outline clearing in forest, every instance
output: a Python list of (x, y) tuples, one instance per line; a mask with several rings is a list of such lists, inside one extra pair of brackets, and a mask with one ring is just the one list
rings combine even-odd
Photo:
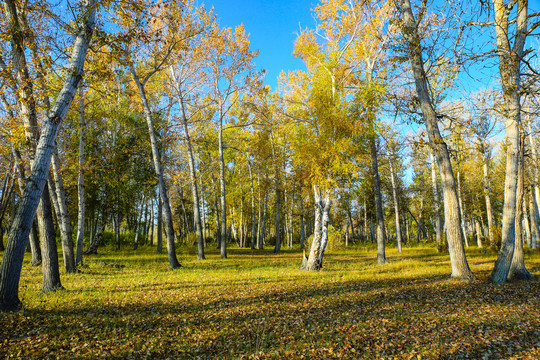
[[(110, 249), (100, 249), (101, 253), (86, 259), (88, 266), (80, 274), (63, 274), (63, 285), (69, 290), (42, 295), (40, 269), (31, 267), (27, 257), (23, 266), (20, 297), (26, 309), (22, 313), (0, 313), (0, 358), (40, 359), (45, 358), (110, 359), (120, 358), (147, 359), (173, 358), (178, 359), (246, 358), (319, 359), (339, 358), (496, 359), (506, 358), (535, 359), (540, 358), (540, 284), (536, 281), (511, 283), (499, 286), (488, 283), (487, 278), (493, 266), (496, 254), (485, 255), (475, 248), (467, 250), (468, 259), (477, 278), (473, 284), (449, 280), (450, 265), (448, 255), (438, 255), (433, 248), (406, 248), (402, 255), (392, 248), (388, 250), (388, 264), (382, 266), (375, 264), (375, 248), (361, 247), (349, 250), (332, 250), (327, 253), (323, 270), (319, 272), (298, 271), (301, 259), (299, 250), (285, 250), (281, 255), (273, 255), (270, 250), (230, 249), (229, 259), (219, 259), (219, 253), (209, 247), (206, 261), (196, 261), (191, 249), (180, 249), (182, 269), (169, 270), (165, 255), (154, 255), (155, 248), (143, 247), (136, 251), (116, 252)], [(526, 265), (535, 276), (540, 276), (540, 255), (526, 254)]]

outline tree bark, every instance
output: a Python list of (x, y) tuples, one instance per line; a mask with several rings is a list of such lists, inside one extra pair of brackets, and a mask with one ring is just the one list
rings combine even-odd
[(155, 172), (158, 179), (158, 184), (163, 204), (164, 221), (166, 226), (167, 248), (169, 265), (171, 269), (175, 269), (181, 266), (177, 259), (175, 247), (175, 238), (172, 212), (165, 183), (164, 174), (161, 162), (161, 158), (159, 153), (157, 137), (156, 137), (152, 115), (144, 87), (144, 85), (139, 79), (134, 67), (130, 65), (130, 70), (132, 77), (138, 88), (140, 97), (143, 105), (143, 108), (147, 123), (150, 139)]
[(452, 270), (451, 277), (469, 281), (475, 278), (469, 267), (463, 246), (461, 233), (459, 207), (454, 176), (447, 146), (439, 131), (437, 116), (431, 100), (426, 74), (424, 68), (421, 43), (418, 31), (418, 25), (413, 15), (410, 0), (400, 0), (397, 4), (403, 20), (403, 34), (407, 42), (410, 61), (414, 77), (416, 90), (430, 143), (436, 156), (443, 184), (443, 193), (445, 213), (445, 222)]

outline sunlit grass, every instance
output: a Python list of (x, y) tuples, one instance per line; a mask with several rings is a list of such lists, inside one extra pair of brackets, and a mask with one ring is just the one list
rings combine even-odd
[[(166, 254), (157, 255), (153, 247), (143, 247), (136, 251), (100, 249), (100, 254), (84, 258), (88, 268), (83, 268), (79, 274), (62, 274), (62, 282), (66, 290), (50, 294), (41, 293), (41, 269), (31, 267), (29, 258), (25, 259), (20, 285), (20, 297), (26, 307), (21, 313), (0, 315), (0, 357), (32, 358), (223, 358), (363, 358), (537, 358), (540, 354), (540, 287), (537, 281), (496, 286), (486, 281), (497, 254), (484, 254), (474, 246), (467, 250), (469, 262), (478, 280), (469, 284), (449, 279), (450, 267), (448, 255), (436, 253), (433, 247), (422, 246), (407, 248), (400, 255), (395, 248), (387, 248), (388, 263), (382, 266), (375, 263), (375, 247), (363, 245), (328, 250), (325, 256), (324, 270), (316, 273), (300, 271), (301, 251), (285, 249), (280, 255), (273, 255), (270, 250), (229, 249), (229, 259), (220, 259), (218, 251), (211, 245), (206, 250), (207, 260), (197, 262), (194, 248), (179, 248), (179, 259), (183, 267), (173, 271), (169, 270)], [(526, 253), (526, 264), (533, 274), (540, 275), (540, 255)], [(103, 265), (104, 263), (125, 266), (117, 268)]]

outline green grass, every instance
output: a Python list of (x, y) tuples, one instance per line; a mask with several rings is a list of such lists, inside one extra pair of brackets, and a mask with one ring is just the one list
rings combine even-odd
[[(536, 281), (495, 286), (486, 281), (494, 263), (495, 254), (483, 255), (477, 248), (468, 249), (468, 259), (478, 279), (473, 284), (449, 280), (450, 267), (448, 255), (438, 255), (432, 247), (405, 248), (402, 255), (392, 248), (387, 250), (389, 263), (383, 266), (375, 264), (375, 250), (370, 246), (326, 251), (324, 271), (316, 273), (298, 271), (302, 253), (297, 250), (285, 250), (281, 255), (273, 255), (270, 250), (229, 249), (229, 259), (221, 260), (211, 245), (207, 250), (207, 260), (197, 262), (194, 248), (179, 249), (182, 268), (174, 271), (169, 270), (165, 254), (154, 255), (155, 248), (143, 247), (137, 251), (101, 249), (99, 255), (84, 258), (88, 266), (79, 274), (62, 274), (62, 283), (67, 290), (49, 294), (41, 294), (41, 269), (31, 267), (29, 258), (25, 259), (20, 286), (20, 297), (26, 308), (20, 313), (0, 314), (0, 358), (153, 359), (275, 358), (290, 359), (364, 358), (443, 359), (470, 358), (475, 359), (526, 358), (540, 358), (540, 284)], [(533, 274), (540, 276), (540, 255), (527, 253), (525, 262)], [(122, 264), (124, 268), (102, 267), (101, 262)]]

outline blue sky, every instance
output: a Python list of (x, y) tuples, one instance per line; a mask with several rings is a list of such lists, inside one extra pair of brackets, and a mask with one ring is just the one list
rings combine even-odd
[[(303, 62), (292, 56), (294, 42), (301, 28), (314, 27), (314, 22), (311, 10), (320, 2), (316, 0), (254, 0), (250, 1), (240, 0), (202, 0), (206, 7), (214, 6), (215, 11), (222, 27), (234, 27), (243, 24), (250, 37), (252, 48), (259, 50), (259, 55), (256, 61), (257, 67), (267, 69), (266, 81), (274, 90), (277, 85), (277, 77), (281, 70), (286, 70), (304, 69)], [(531, 0), (529, 3), (530, 13), (540, 11), (540, 0)], [(472, 86), (469, 79), (464, 79), (467, 87)]]
[(259, 55), (256, 61), (257, 67), (267, 69), (266, 81), (274, 90), (277, 85), (277, 77), (281, 70), (291, 70), (303, 68), (302, 62), (292, 56), (294, 42), (301, 28), (313, 27), (314, 23), (310, 10), (315, 6), (318, 1), (304, 0), (281, 0), (277, 1), (263, 0), (254, 0), (250, 1), (240, 0), (206, 0), (202, 2), (209, 8), (213, 5), (221, 26), (234, 28), (242, 23), (250, 36), (252, 49), (259, 49)]

